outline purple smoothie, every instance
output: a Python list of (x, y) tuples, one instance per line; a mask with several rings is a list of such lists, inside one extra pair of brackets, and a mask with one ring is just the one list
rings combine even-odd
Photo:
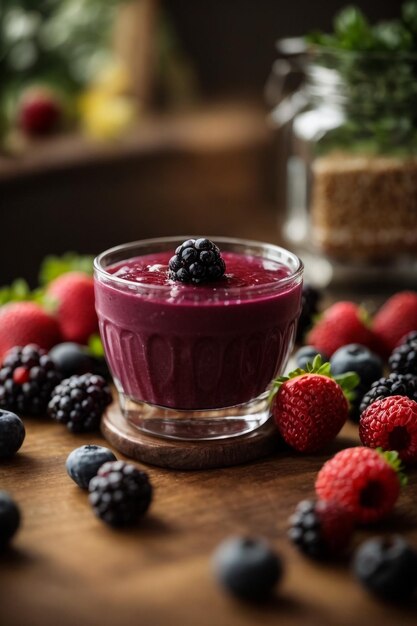
[(195, 410), (228, 407), (244, 403), (255, 398), (265, 391), (273, 378), (282, 372), (293, 344), (301, 299), (301, 278), (291, 280), (292, 270), (275, 260), (228, 251), (221, 253), (226, 263), (226, 275), (220, 281), (194, 286), (171, 281), (168, 276), (168, 262), (173, 253), (169, 250), (133, 258), (110, 266), (95, 279), (96, 307), (107, 358), (117, 386), (127, 396), (134, 400), (182, 410)]

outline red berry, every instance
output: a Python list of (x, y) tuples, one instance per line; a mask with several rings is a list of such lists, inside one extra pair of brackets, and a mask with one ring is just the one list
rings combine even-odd
[(372, 328), (377, 339), (385, 356), (388, 356), (401, 341), (403, 337), (413, 330), (417, 330), (417, 292), (411, 291), (403, 291), (396, 294), (387, 300), (375, 316), (373, 321)]
[(94, 286), (93, 278), (81, 272), (74, 271), (61, 275), (50, 283), (47, 290), (47, 296), (57, 303), (56, 315), (61, 331), (64, 340), (83, 344), (87, 343), (90, 336), (94, 333), (98, 331), (98, 319), (95, 309)]
[(288, 380), (281, 385), (274, 399), (273, 406), (273, 414), (280, 433), (288, 445), (301, 452), (314, 452), (320, 449), (333, 440), (341, 429), (348, 417), (348, 403), (340, 386), (332, 378), (318, 374), (305, 373)]
[(345, 345), (354, 343), (362, 345), (372, 350), (375, 348), (375, 338), (372, 332), (367, 326), (363, 320), (364, 314), (360, 307), (353, 302), (345, 301), (341, 301), (329, 307), (308, 334), (306, 339), (306, 343), (313, 346), (319, 351), (331, 357), (336, 350)]
[(392, 510), (398, 498), (400, 491), (400, 479), (396, 470), (379, 452), (373, 449), (364, 447), (356, 447), (342, 450), (324, 464), (317, 476), (315, 487), (318, 498), (337, 502), (351, 512), (357, 522), (365, 524), (375, 522), (387, 516)]
[(362, 413), (359, 424), (359, 432), (362, 443), (371, 448), (380, 447), (385, 450), (396, 450), (400, 458), (406, 463), (417, 463), (417, 402), (404, 396), (397, 395), (381, 399), (374, 402)]
[(48, 350), (60, 341), (61, 337), (58, 324), (54, 317), (48, 314), (38, 305), (32, 302), (15, 302), (4, 305), (0, 309), (0, 361), (7, 351), (15, 346), (24, 346), (31, 343), (36, 344), (41, 348)]
[(13, 382), (19, 385), (21, 385), (29, 381), (30, 376), (30, 372), (28, 368), (23, 366), (20, 366), (15, 369), (13, 373)]
[(341, 506), (337, 502), (320, 500), (316, 501), (304, 500), (298, 504), (295, 512), (290, 519), (289, 537), (300, 550), (313, 558), (336, 557), (344, 553), (349, 546), (354, 531), (354, 519), (351, 513)]
[(50, 89), (44, 88), (32, 88), (24, 94), (20, 104), (19, 113), (19, 125), (22, 131), (29, 136), (41, 136), (49, 134), (57, 129), (62, 118), (62, 105), (59, 99)]
[(321, 529), (321, 533), (329, 554), (336, 555), (342, 554), (349, 546), (354, 530), (354, 518), (350, 511), (336, 502), (320, 500), (316, 504), (316, 513), (320, 521)]

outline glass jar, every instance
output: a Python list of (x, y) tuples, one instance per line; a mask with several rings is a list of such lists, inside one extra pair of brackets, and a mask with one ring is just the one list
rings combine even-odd
[[(278, 101), (272, 112), (272, 119), (281, 132), (280, 143), (285, 171), (285, 196), (286, 214), (283, 226), (283, 234), (288, 245), (298, 252), (317, 282), (325, 283), (338, 278), (368, 279), (385, 282), (391, 277), (415, 284), (417, 264), (417, 57), (409, 55), (370, 54), (317, 47), (308, 51), (286, 45), (279, 49), (287, 59), (275, 65), (269, 87), (270, 100), (272, 84), (279, 88), (271, 97)], [(297, 89), (288, 91), (288, 84), (301, 74)]]

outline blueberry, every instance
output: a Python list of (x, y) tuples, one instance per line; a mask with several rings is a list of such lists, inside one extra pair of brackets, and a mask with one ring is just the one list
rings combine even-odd
[(353, 561), (353, 570), (355, 575), (368, 590), (385, 599), (392, 600), (405, 600), (411, 596), (417, 587), (417, 553), (408, 543), (405, 539), (397, 534), (389, 538), (375, 537), (364, 542), (356, 551)]
[(232, 537), (221, 543), (216, 550), (213, 557), (213, 565), (215, 576), (224, 587), (234, 595), (243, 600), (260, 600), (267, 597), (281, 578), (283, 570), (281, 559), (264, 540), (256, 538)]
[(87, 489), (90, 481), (97, 473), (99, 469), (104, 463), (117, 460), (112, 451), (108, 448), (96, 445), (85, 445), (73, 450), (69, 455), (66, 461), (66, 468), (69, 475), (80, 488)]
[(19, 527), (20, 521), (20, 512), (18, 507), (8, 493), (4, 491), (0, 491), (0, 549), (4, 548), (9, 542)]
[(65, 342), (56, 345), (50, 350), (49, 355), (50, 359), (54, 362), (56, 367), (61, 373), (64, 379), (76, 374), (83, 374), (92, 371), (93, 363), (86, 347), (73, 342)]
[(317, 355), (321, 356), (323, 363), (329, 360), (328, 356), (323, 353), (318, 351), (315, 347), (307, 345), (301, 348), (296, 352), (294, 356), (296, 363), (297, 367), (305, 370), (308, 363), (312, 364), (312, 363)]
[(10, 458), (20, 449), (25, 437), (25, 428), (21, 419), (15, 414), (11, 412), (3, 410), (0, 410), (0, 459)]
[(338, 349), (332, 356), (330, 360), (332, 375), (339, 375), (351, 371), (355, 372), (359, 375), (361, 387), (368, 389), (374, 381), (380, 378), (383, 374), (383, 363), (379, 356), (378, 356), (366, 347), (359, 344), (348, 344)]

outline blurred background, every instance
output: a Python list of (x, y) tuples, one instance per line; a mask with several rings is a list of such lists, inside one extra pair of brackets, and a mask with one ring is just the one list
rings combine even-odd
[[(265, 87), (277, 54), (276, 41), (282, 37), (299, 36), (316, 29), (330, 30), (334, 13), (347, 3), (339, 1), (279, 0), (200, 0), (110, 0), (0, 0), (0, 197), (2, 237), (0, 248), (1, 281), (2, 285), (21, 275), (35, 284), (40, 262), (46, 254), (60, 254), (68, 250), (94, 254), (110, 246), (130, 240), (172, 234), (232, 235), (277, 242), (281, 241), (279, 219), (283, 210), (279, 186), (279, 148), (276, 131), (270, 122)], [(400, 0), (360, 0), (357, 4), (371, 21), (399, 16)]]

